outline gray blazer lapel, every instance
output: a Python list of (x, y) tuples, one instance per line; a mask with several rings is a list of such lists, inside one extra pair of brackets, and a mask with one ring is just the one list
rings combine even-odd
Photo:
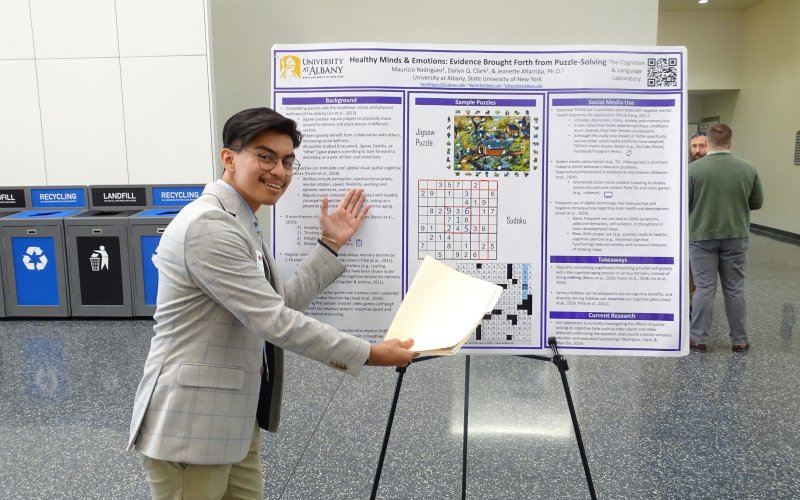
[(258, 249), (263, 252), (255, 226), (252, 219), (252, 213), (250, 208), (246, 206), (239, 195), (230, 189), (216, 182), (207, 184), (202, 194), (207, 194), (217, 199), (223, 210), (234, 216), (236, 220), (248, 235), (251, 243), (254, 249)]
[(263, 252), (264, 253), (272, 281), (272, 285), (273, 287), (279, 295), (284, 296), (285, 291), (284, 288), (283, 283), (279, 276), (277, 272), (277, 264), (273, 258), (269, 249), (265, 245), (261, 247)]
[[(273, 387), (271, 398), (270, 412), (268, 426), (268, 432), (277, 432), (279, 425), (284, 376), (284, 352), (282, 348), (274, 345), (274, 360), (273, 373), (271, 374)], [(266, 245), (262, 244), (261, 247), (269, 273), (273, 287), (280, 296), (284, 297), (285, 293), (283, 284), (277, 273), (277, 265)]]

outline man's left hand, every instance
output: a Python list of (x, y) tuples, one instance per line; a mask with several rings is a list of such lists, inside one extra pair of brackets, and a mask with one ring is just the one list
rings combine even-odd
[(355, 233), (369, 210), (369, 206), (364, 204), (365, 200), (362, 188), (350, 190), (342, 199), (334, 211), (329, 214), (329, 201), (327, 197), (323, 198), (320, 210), (320, 216), (321, 240), (334, 251), (338, 252), (350, 239)]

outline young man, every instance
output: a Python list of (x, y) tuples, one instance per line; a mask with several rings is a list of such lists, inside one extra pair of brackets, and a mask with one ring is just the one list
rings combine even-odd
[(761, 208), (764, 198), (761, 183), (756, 170), (750, 163), (731, 154), (730, 150), (732, 135), (731, 128), (724, 124), (714, 124), (707, 131), (707, 156), (691, 163), (689, 167), (689, 199), (690, 261), (696, 289), (693, 299), (690, 332), (690, 347), (696, 351), (705, 351), (712, 320), (717, 274), (722, 285), (732, 350), (736, 352), (747, 351), (750, 345), (747, 337), (744, 288), (745, 272), (745, 260), (749, 239), (750, 211)]
[(356, 232), (368, 211), (362, 189), (350, 190), (331, 214), (326, 197), (321, 202), (319, 243), (286, 283), (277, 276), (273, 258), (263, 244), (255, 212), (261, 205), (274, 205), (286, 191), (299, 164), (293, 152), (302, 139), (295, 122), (266, 107), (237, 112), (224, 126), (221, 159), (224, 170), (221, 180), (207, 185), (201, 197), (184, 208), (164, 231), (157, 253), (159, 280), (155, 333), (135, 400), (128, 445), (139, 452), (154, 498), (264, 498), (259, 457), (260, 427), (273, 431), (278, 428), (283, 376), (283, 348), (356, 376), (364, 365), (407, 366), (415, 355), (409, 349), (414, 342), (387, 341), (375, 346), (304, 315), (301, 311), (345, 269), (336, 254)]

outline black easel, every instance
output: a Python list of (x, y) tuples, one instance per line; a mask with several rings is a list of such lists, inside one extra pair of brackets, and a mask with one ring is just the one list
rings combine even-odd
[[(370, 496), (371, 500), (375, 500), (379, 486), (384, 461), (388, 445), (399, 396), (402, 383), (407, 367), (397, 367), (396, 371), (398, 375), (396, 386), (390, 411), (378, 463), (374, 477), (372, 491)], [(426, 357), (419, 357), (412, 360), (412, 363), (415, 363), (437, 358), (439, 356), (428, 356)]]
[(530, 355), (519, 355), (518, 357), (537, 360), (550, 361), (554, 363), (559, 371), (571, 418), (582, 462), (591, 499), (596, 500), (596, 494), (579, 426), (569, 386), (565, 372), (569, 369), (566, 358), (559, 354), (555, 337), (548, 337), (548, 343), (553, 353), (553, 358), (544, 356)]
[[(570, 413), (591, 499), (596, 500), (596, 495), (575, 410), (565, 372), (569, 369), (566, 359), (558, 353), (557, 344), (555, 337), (550, 337), (547, 342), (553, 353), (553, 357), (533, 355), (518, 355), (518, 357), (553, 362), (559, 370)], [(396, 369), (398, 377), (377, 467), (375, 473), (370, 500), (376, 499), (378, 489), (384, 461), (389, 441), (403, 378), (406, 371), (406, 367)], [(465, 368), (464, 422), (463, 429), (462, 474), (462, 500), (466, 500), (466, 484), (468, 432), (469, 391), (470, 357), (467, 354)], [(412, 363), (438, 358), (437, 356), (415, 358)]]

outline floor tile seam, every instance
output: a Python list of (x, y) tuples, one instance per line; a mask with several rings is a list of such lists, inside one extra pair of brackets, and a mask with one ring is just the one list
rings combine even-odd
[(312, 441), (315, 437), (323, 420), (327, 414), (334, 400), (344, 381), (344, 375), (340, 375), (335, 389), (330, 396), (327, 403), (317, 419), (317, 420), (301, 452), (291, 468), (288, 475), (278, 496), (279, 500), (283, 498), (286, 490), (296, 472), (299, 465), (303, 459)]

